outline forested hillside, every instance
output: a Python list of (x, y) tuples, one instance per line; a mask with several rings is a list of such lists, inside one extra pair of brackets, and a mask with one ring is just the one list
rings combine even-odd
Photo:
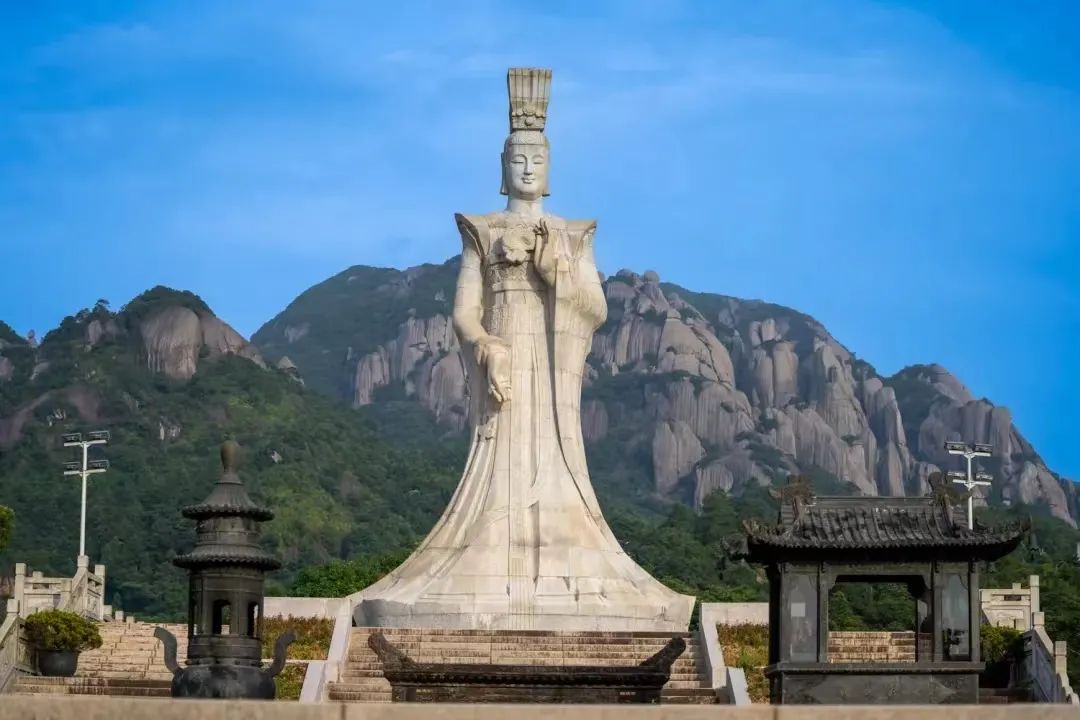
[[(448, 498), (456, 481), (460, 452), (456, 445), (431, 444), (423, 450), (396, 449), (382, 440), (372, 421), (302, 386), (288, 373), (264, 367), (255, 353), (224, 351), (201, 338), (193, 354), (197, 366), (189, 377), (170, 377), (165, 371), (182, 370), (192, 337), (184, 337), (184, 322), (162, 331), (158, 320), (182, 307), (211, 329), (219, 322), (196, 296), (157, 289), (134, 300), (117, 314), (103, 304), (68, 318), (36, 348), (10, 343), (0, 353), (18, 359), (13, 377), (0, 385), (0, 503), (14, 509), (18, 523), (9, 548), (0, 555), (0, 566), (9, 574), (12, 561), (21, 561), (47, 573), (73, 573), (78, 550), (79, 482), (61, 475), (64, 461), (76, 459), (60, 446), (60, 434), (107, 428), (113, 437), (102, 455), (111, 461), (109, 472), (92, 477), (89, 498), (87, 542), (91, 558), (108, 566), (110, 602), (139, 614), (177, 616), (185, 602), (185, 578), (168, 560), (193, 541), (193, 526), (179, 515), (181, 506), (203, 499), (220, 474), (217, 448), (229, 437), (242, 443), (245, 459), (241, 472), (254, 495), (274, 509), (278, 517), (265, 525), (265, 543), (286, 564), (277, 581), (285, 585), (298, 568), (364, 552), (376, 552), (409, 546), (422, 536)], [(395, 422), (407, 423), (408, 413), (395, 413)], [(420, 412), (413, 412), (415, 423), (429, 422)]]

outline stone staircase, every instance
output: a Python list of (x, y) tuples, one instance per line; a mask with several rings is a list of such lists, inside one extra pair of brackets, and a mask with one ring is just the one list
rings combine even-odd
[[(383, 632), (387, 640), (417, 662), (562, 666), (583, 665), (636, 665), (658, 652), (671, 638), (672, 634), (656, 633), (567, 632), (530, 633), (509, 631), (425, 630), (382, 628), (353, 628), (347, 662), (342, 669), (339, 681), (329, 685), (329, 697), (332, 701), (351, 702), (391, 702), (391, 685), (383, 676), (382, 663), (367, 643), (371, 632)], [(708, 685), (696, 637), (686, 637), (687, 648), (673, 666), (670, 680), (663, 689), (661, 702), (667, 704), (712, 704), (716, 702), (715, 693)]]
[[(168, 697), (172, 676), (164, 666), (164, 646), (152, 635), (156, 624), (128, 622), (107, 622), (98, 626), (104, 643), (100, 648), (80, 654), (76, 675), (71, 678), (50, 678), (35, 676), (23, 676), (18, 679), (14, 692), (21, 694), (70, 694), (157, 697)], [(187, 627), (181, 624), (161, 624), (178, 638), (178, 657), (182, 664), (187, 652)]]
[(914, 632), (850, 631), (834, 631), (829, 633), (828, 648), (828, 662), (833, 663), (860, 663), (867, 662), (912, 663), (916, 662), (916, 636)]
[(1029, 703), (1033, 702), (1030, 690), (1023, 688), (980, 688), (978, 702), (980, 705), (989, 704), (1000, 704)]

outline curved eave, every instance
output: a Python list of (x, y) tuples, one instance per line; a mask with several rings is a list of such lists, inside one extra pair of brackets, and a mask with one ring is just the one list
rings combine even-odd
[(260, 521), (268, 521), (274, 519), (274, 513), (269, 509), (253, 505), (248, 506), (212, 504), (201, 504), (184, 507), (180, 513), (187, 518), (197, 520), (208, 519), (214, 517), (248, 517)]
[(779, 535), (752, 535), (747, 538), (747, 560), (753, 563), (769, 563), (789, 559), (829, 558), (857, 555), (872, 563), (876, 557), (886, 561), (923, 560), (937, 556), (953, 560), (964, 558), (977, 561), (991, 561), (1001, 558), (1016, 549), (1023, 538), (1025, 530), (1017, 530), (1007, 533), (995, 533), (991, 535), (933, 539), (923, 541), (901, 540), (871, 542), (860, 540), (818, 541)]
[(235, 566), (250, 567), (266, 571), (278, 570), (282, 564), (275, 558), (268, 556), (249, 555), (203, 554), (191, 553), (178, 556), (173, 559), (173, 564), (178, 567), (186, 569), (195, 569), (207, 567)]

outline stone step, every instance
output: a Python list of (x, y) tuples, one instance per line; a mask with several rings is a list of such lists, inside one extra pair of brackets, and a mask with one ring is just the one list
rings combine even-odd
[[(418, 662), (436, 664), (501, 665), (573, 666), (604, 666), (631, 667), (639, 664), (643, 658), (575, 658), (569, 659), (557, 658), (511, 657), (498, 656), (480, 661), (474, 657), (437, 656), (429, 658), (415, 657), (411, 658)], [(374, 657), (358, 657), (352, 655), (348, 656), (348, 665), (356, 669), (375, 669), (383, 667), (381, 661)], [(700, 666), (695, 661), (684, 661), (673, 664), (673, 670), (679, 672), (697, 672)]]
[[(438, 648), (443, 649), (460, 648), (522, 650), (545, 650), (549, 651), (560, 650), (589, 651), (625, 651), (652, 654), (664, 648), (666, 644), (624, 643), (535, 642), (492, 642), (434, 639), (426, 639), (419, 641), (396, 641), (390, 638), (388, 642), (400, 649), (408, 651), (423, 648)], [(358, 638), (349, 643), (351, 648), (362, 648), (369, 647), (367, 638)], [(697, 652), (697, 647), (687, 647), (684, 652)]]
[(329, 699), (333, 701), (346, 702), (383, 702), (388, 703), (392, 701), (392, 694), (390, 690), (382, 691), (364, 689), (362, 690), (350, 690), (338, 689), (337, 684), (331, 683), (328, 691)]
[[(388, 685), (385, 689), (376, 689), (367, 685), (339, 683), (330, 683), (328, 690), (329, 700), (343, 702), (390, 702), (392, 698), (392, 692)], [(662, 704), (716, 704), (716, 695), (711, 689), (705, 688), (675, 689), (671, 690), (666, 688), (662, 690), (661, 699)]]
[(716, 696), (713, 690), (706, 688), (698, 690), (669, 690), (665, 688), (661, 694), (661, 704), (673, 705), (676, 704), (717, 704)]
[[(650, 655), (663, 649), (666, 643), (590, 643), (568, 642), (523, 642), (517, 643), (491, 642), (437, 639), (426, 639), (419, 641), (398, 641), (392, 638), (387, 640), (394, 646), (406, 652), (427, 648), (447, 649), (460, 648), (510, 650), (612, 652), (633, 652)], [(370, 648), (367, 638), (354, 638), (350, 644), (350, 649)], [(693, 654), (698, 652), (697, 646), (688, 646), (683, 652)]]
[(167, 698), (171, 696), (171, 691), (169, 686), (158, 688), (116, 687), (85, 687), (63, 686), (20, 686), (16, 688), (15, 694), (30, 695), (61, 694), (111, 696), (146, 697), (160, 697)]
[(124, 678), (115, 679), (68, 677), (22, 676), (16, 682), (20, 684), (49, 685), (66, 685), (105, 686), (155, 687), (161, 685), (160, 681), (142, 679)]
[(130, 678), (153, 679), (162, 680), (171, 679), (172, 675), (164, 668), (160, 671), (145, 671), (135, 672), (127, 670), (93, 670), (82, 672), (76, 677), (83, 678), (108, 679), (121, 679)]
[[(342, 681), (356, 682), (368, 679), (380, 679), (384, 678), (384, 673), (381, 667), (358, 668), (349, 663), (343, 670), (341, 674)], [(701, 679), (701, 675), (696, 672), (673, 672), (670, 676), (670, 681), (697, 681)]]
[(171, 678), (163, 680), (155, 680), (124, 678), (111, 679), (91, 678), (58, 678), (33, 676), (21, 678), (17, 681), (15, 691), (22, 694), (69, 694), (147, 696), (169, 696)]
[(694, 639), (694, 634), (689, 632), (639, 631), (602, 631), (598, 630), (584, 631), (536, 630), (500, 630), (466, 629), (410, 628), (375, 627), (352, 627), (354, 633), (369, 633), (381, 632), (388, 635), (410, 635), (483, 636), (550, 637), (594, 637), (652, 639), (669, 639), (673, 637), (682, 637), (686, 639)]
[(152, 668), (146, 664), (102, 664), (98, 665), (90, 664), (86, 664), (79, 662), (77, 669), (76, 674), (80, 675), (95, 672), (101, 672), (108, 671), (113, 672), (142, 673), (146, 672)]

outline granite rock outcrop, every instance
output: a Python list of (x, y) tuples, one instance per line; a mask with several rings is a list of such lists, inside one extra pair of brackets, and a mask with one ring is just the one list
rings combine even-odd
[[(1008, 409), (973, 396), (960, 380), (938, 365), (911, 366), (888, 378), (851, 352), (814, 319), (792, 309), (760, 301), (692, 291), (662, 281), (655, 272), (620, 271), (604, 280), (609, 319), (596, 333), (585, 372), (581, 428), (590, 447), (617, 435), (627, 455), (647, 456), (655, 495), (697, 503), (715, 489), (737, 494), (750, 483), (765, 485), (790, 472), (811, 472), (825, 491), (884, 495), (925, 494), (930, 472), (960, 467), (942, 448), (946, 439), (993, 443), (996, 456), (982, 468), (996, 476), (993, 488), (979, 502), (1021, 502), (1043, 506), (1055, 516), (1074, 524), (1080, 512), (1077, 485), (1052, 473), (1014, 424)], [(358, 407), (386, 398), (412, 398), (429, 408), (446, 427), (465, 428), (466, 388), (459, 350), (448, 316), (457, 261), (400, 271), (379, 270), (379, 285), (365, 289), (356, 279), (375, 270), (355, 267), (315, 288), (334, 287), (336, 299), (386, 308), (385, 317), (394, 317), (393, 304), (403, 309), (396, 324), (351, 340), (366, 347), (362, 354), (298, 332), (288, 309), (254, 336), (260, 347), (286, 346), (306, 377), (310, 376), (301, 358), (337, 352), (344, 357), (343, 396)], [(332, 309), (314, 310), (311, 297), (304, 307), (307, 319)], [(273, 338), (268, 330), (276, 327), (289, 335)]]

